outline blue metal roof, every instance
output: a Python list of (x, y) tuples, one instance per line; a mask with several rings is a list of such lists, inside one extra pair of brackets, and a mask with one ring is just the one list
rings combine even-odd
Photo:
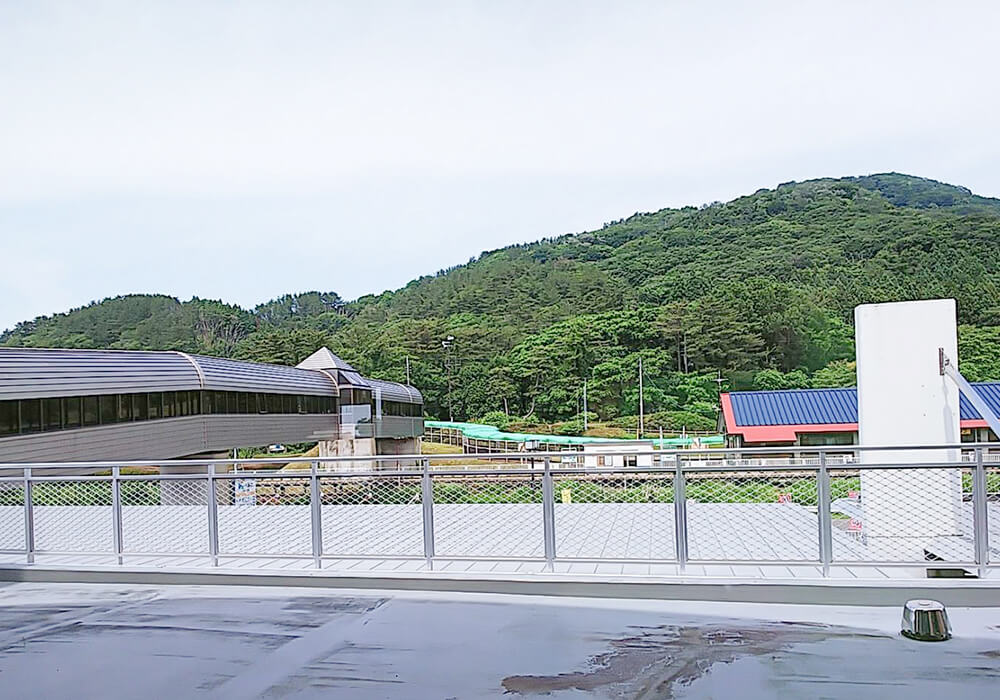
[[(729, 394), (736, 426), (801, 425), (858, 423), (857, 390), (853, 388), (733, 392)], [(1000, 382), (973, 383), (979, 396), (996, 412), (1000, 415)], [(960, 395), (960, 420), (979, 420), (981, 416), (967, 399)]]

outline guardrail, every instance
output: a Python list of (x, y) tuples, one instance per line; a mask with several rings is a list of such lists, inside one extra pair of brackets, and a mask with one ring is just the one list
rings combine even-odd
[[(672, 564), (682, 573), (695, 564), (808, 566), (827, 576), (832, 566), (924, 567), (985, 573), (1000, 560), (1000, 445), (953, 445), (928, 447), (723, 449), (700, 451), (532, 453), (532, 466), (503, 464), (524, 454), (433, 455), (398, 455), (281, 460), (302, 465), (302, 470), (251, 471), (261, 460), (200, 460), (26, 464), (0, 464), (0, 552), (21, 556), (27, 564), (46, 554), (106, 555), (121, 564), (139, 556), (202, 558), (218, 567), (220, 560), (267, 557), (311, 559), (317, 568), (330, 559), (424, 559), (430, 569), (439, 560), (540, 561), (551, 571), (561, 562)], [(918, 465), (894, 458), (897, 450), (925, 455)], [(469, 460), (496, 460), (500, 466), (461, 468)]]

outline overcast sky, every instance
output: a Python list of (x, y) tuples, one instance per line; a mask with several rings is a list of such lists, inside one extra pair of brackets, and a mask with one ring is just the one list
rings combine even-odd
[(110, 296), (139, 291), (222, 299), (249, 307), (286, 292), (330, 289), (349, 299), (392, 288), (506, 244), (594, 228), (637, 211), (723, 200), (790, 180), (897, 170), (963, 185), (982, 195), (1000, 196), (999, 2), (581, 2), (310, 2), (298, 0), (263, 2), (33, 2), (0, 0), (0, 328)]

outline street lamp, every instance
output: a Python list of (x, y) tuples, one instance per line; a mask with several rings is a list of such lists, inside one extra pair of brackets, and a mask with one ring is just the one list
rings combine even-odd
[(453, 423), (452, 383), (452, 371), (451, 350), (455, 340), (455, 336), (449, 335), (442, 342), (442, 346), (446, 352), (446, 356), (445, 360), (448, 380), (448, 389), (447, 396), (449, 415), (449, 421)]

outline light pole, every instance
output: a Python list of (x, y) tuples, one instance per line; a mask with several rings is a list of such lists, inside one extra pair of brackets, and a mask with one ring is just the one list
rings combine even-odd
[(644, 414), (643, 391), (643, 379), (642, 358), (640, 355), (638, 363), (638, 382), (639, 394), (638, 398), (639, 418), (639, 434), (638, 438), (642, 439), (644, 432)]
[(452, 371), (451, 350), (455, 340), (454, 336), (450, 335), (442, 342), (442, 346), (445, 350), (446, 354), (445, 361), (447, 374), (448, 388), (447, 397), (449, 416), (449, 421), (453, 423), (452, 382)]

